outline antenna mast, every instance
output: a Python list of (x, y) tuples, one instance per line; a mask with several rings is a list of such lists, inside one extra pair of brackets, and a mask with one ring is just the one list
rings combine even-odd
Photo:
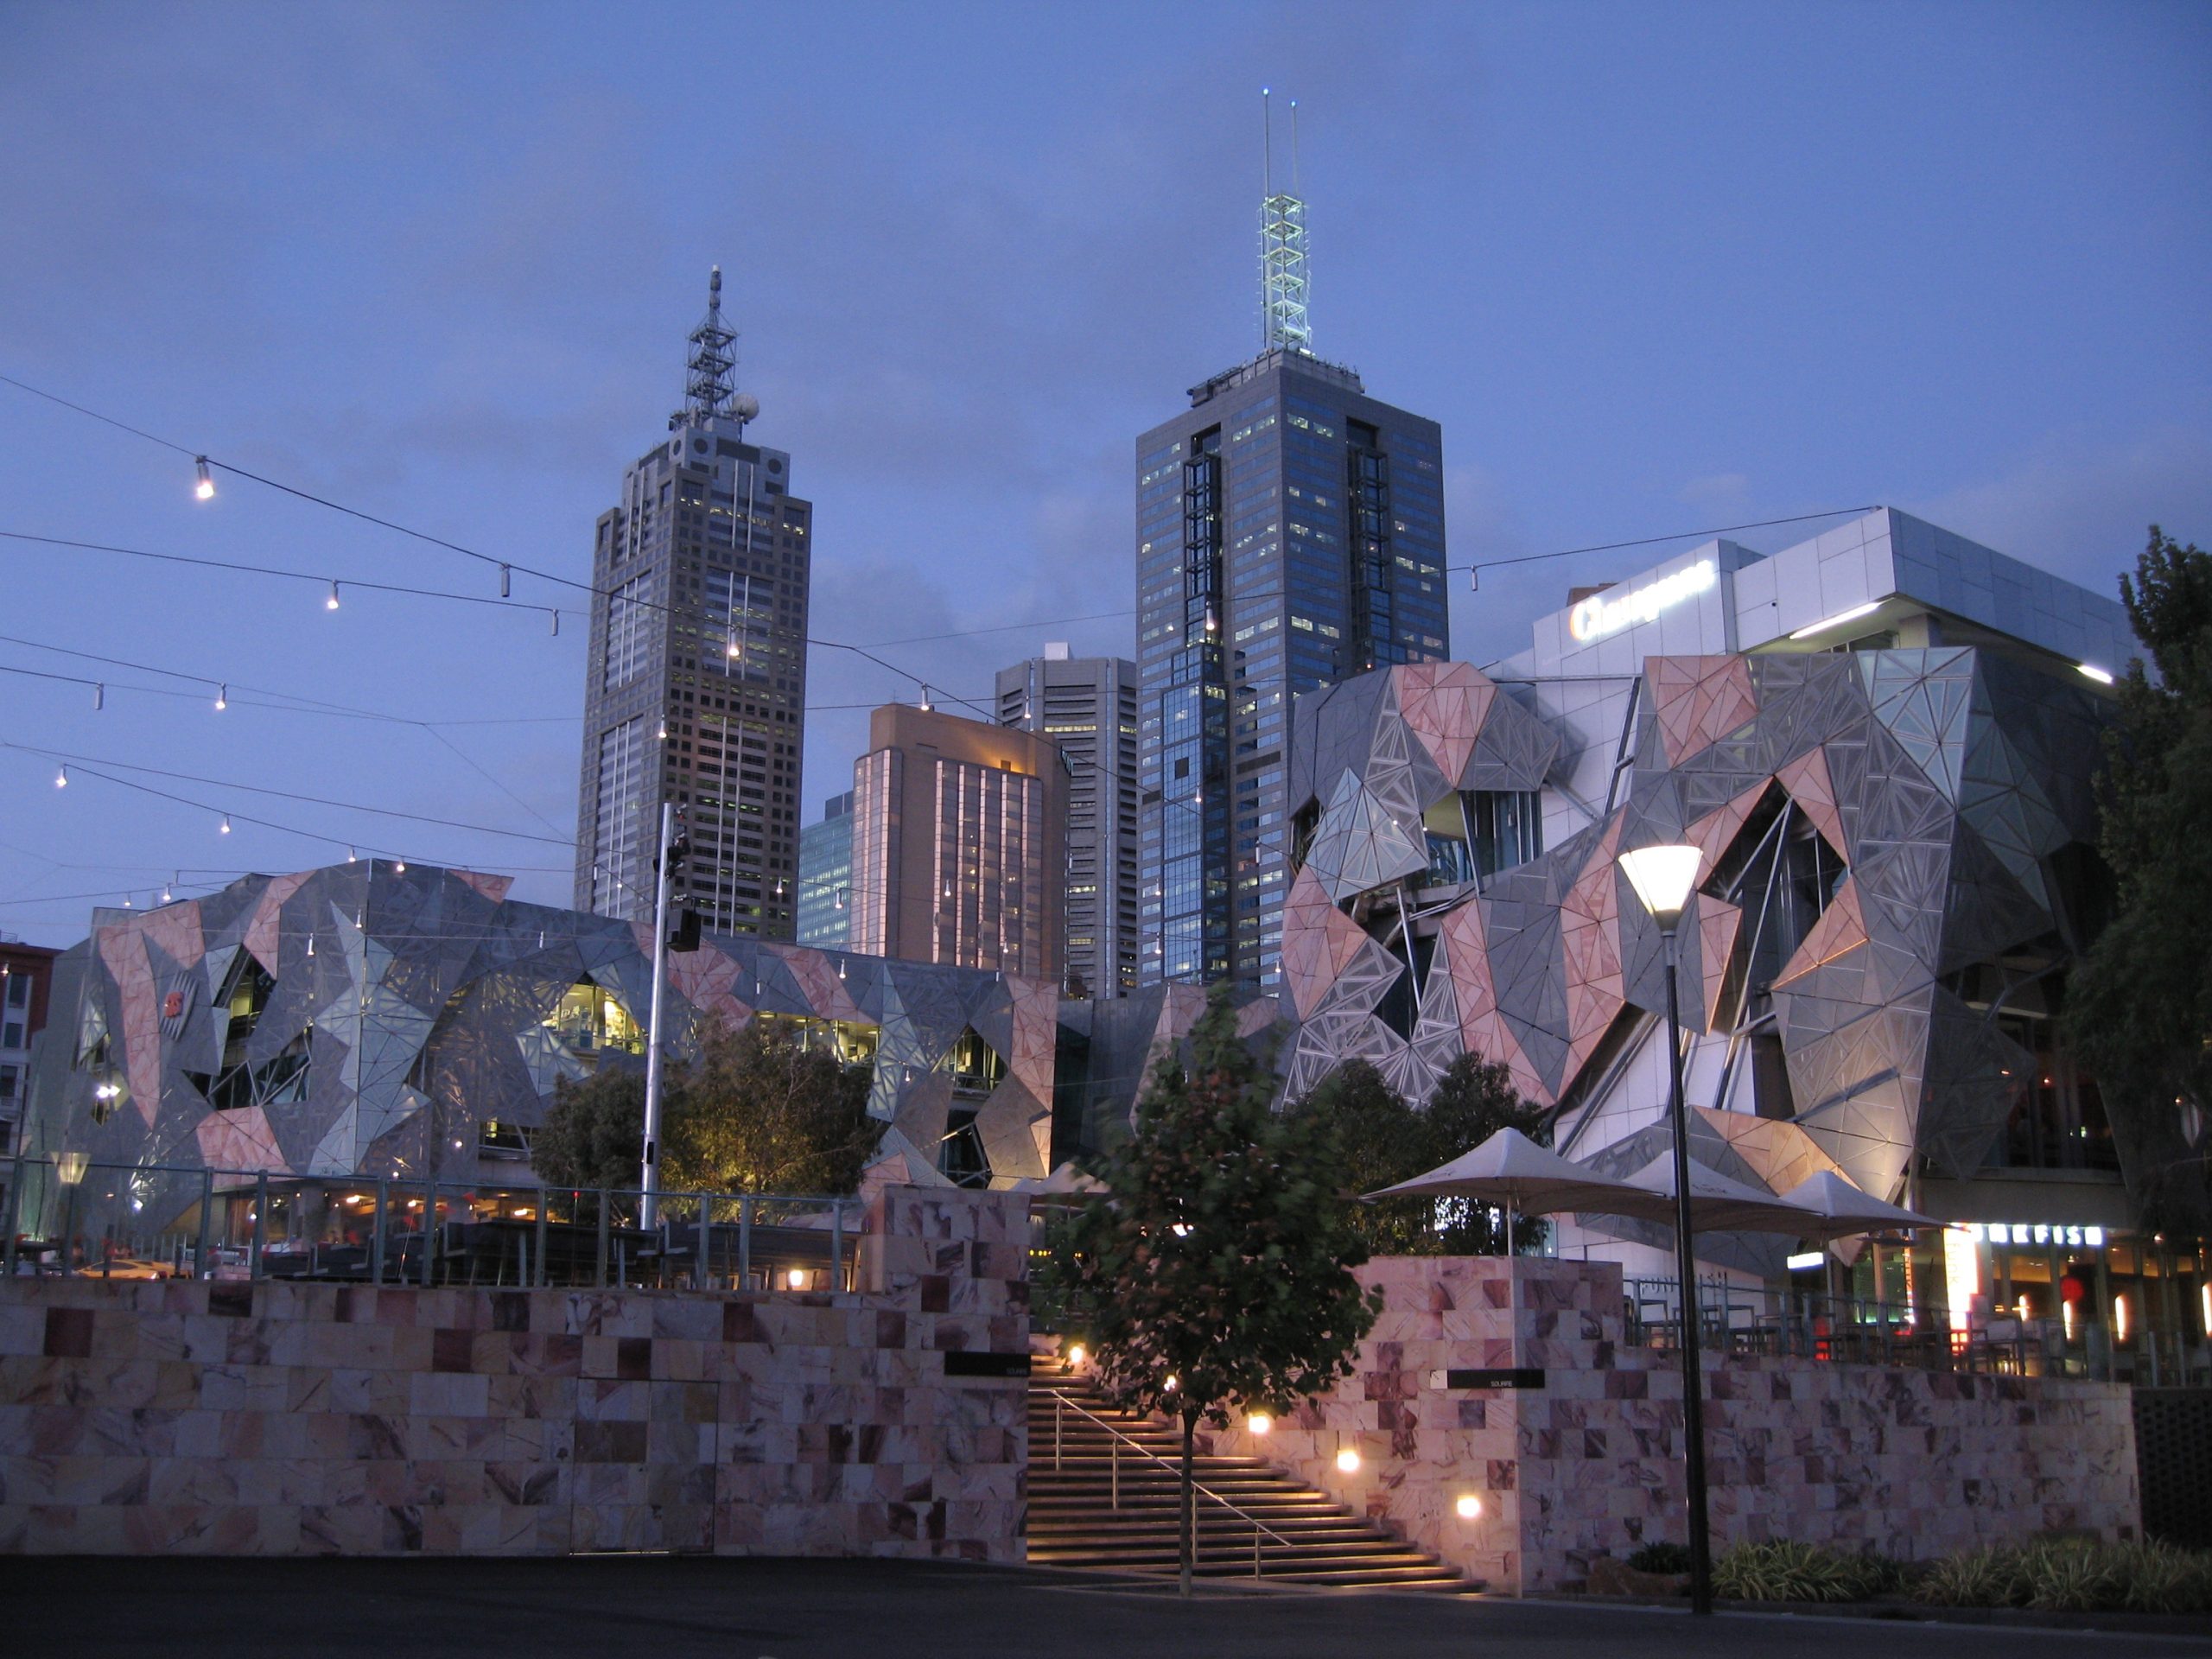
[(1298, 194), (1297, 101), (1292, 99), (1293, 152), (1291, 188), (1281, 194), (1273, 188), (1270, 89), (1263, 88), (1263, 196), (1262, 219), (1262, 252), (1263, 296), (1263, 351), (1283, 349), (1310, 355), (1312, 349), (1307, 304), (1308, 283), (1305, 200)]
[(692, 349), (688, 365), (685, 406), (671, 426), (682, 422), (697, 423), (734, 412), (730, 407), (735, 397), (735, 359), (732, 348), (737, 334), (723, 324), (721, 313), (721, 272), (718, 264), (711, 269), (708, 314), (689, 337)]

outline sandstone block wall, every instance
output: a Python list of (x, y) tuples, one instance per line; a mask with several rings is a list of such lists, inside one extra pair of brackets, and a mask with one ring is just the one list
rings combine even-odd
[(838, 1295), (380, 1288), (308, 1284), (0, 1280), (0, 1552), (559, 1554), (602, 1549), (918, 1556), (1007, 1562), (1021, 1559), (1027, 1459), (1025, 1384), (1019, 1379), (946, 1375), (948, 1351), (1027, 1351), (1026, 1199), (899, 1188), (878, 1195), (861, 1255), (862, 1293)]
[[(1387, 1258), (1360, 1270), (1389, 1300), (1348, 1380), (1258, 1437), (1238, 1427), (1216, 1438), (1220, 1451), (1267, 1458), (1502, 1590), (1525, 1592), (1577, 1586), (1593, 1557), (1625, 1554), (1649, 1539), (1686, 1539), (1681, 1382), (1675, 1356), (1624, 1347), (1620, 1272), (1610, 1264), (1491, 1258)], [(2133, 1425), (2126, 1388), (2082, 1381), (1981, 1376), (1707, 1355), (1708, 1469), (1716, 1545), (1779, 1536), (1918, 1558), (2058, 1528), (2133, 1537), (2139, 1526)], [(1450, 1390), (1439, 1372), (1516, 1367), (1544, 1368), (1541, 1390)], [(1347, 1447), (1360, 1453), (1359, 1471), (1345, 1475), (1334, 1460)], [(1481, 1505), (1473, 1519), (1457, 1513), (1467, 1496)]]

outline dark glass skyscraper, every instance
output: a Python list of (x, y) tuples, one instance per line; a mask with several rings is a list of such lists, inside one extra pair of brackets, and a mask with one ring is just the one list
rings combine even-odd
[[(1190, 410), (1143, 435), (1136, 447), (1137, 546), (1145, 979), (1203, 982), (1227, 977), (1268, 991), (1280, 984), (1281, 909), (1287, 867), (1284, 787), (1291, 696), (1376, 666), (1443, 658), (1449, 649), (1440, 429), (1436, 423), (1366, 396), (1360, 377), (1304, 349), (1303, 204), (1271, 195), (1270, 233), (1287, 223), (1297, 238), (1295, 327), (1286, 327), (1270, 305), (1270, 345), (1256, 358), (1192, 389)], [(1280, 245), (1270, 255), (1271, 294), (1279, 290)]]
[(810, 504), (790, 495), (790, 457), (745, 439), (758, 404), (734, 388), (734, 334), (721, 321), (719, 268), (715, 270), (707, 316), (692, 334), (686, 405), (669, 420), (669, 435), (626, 469), (620, 503), (596, 524), (574, 894), (575, 908), (632, 919), (651, 919), (660, 804), (672, 799), (687, 816), (692, 853), (674, 888), (712, 930), (788, 941), (793, 935), (810, 563)]

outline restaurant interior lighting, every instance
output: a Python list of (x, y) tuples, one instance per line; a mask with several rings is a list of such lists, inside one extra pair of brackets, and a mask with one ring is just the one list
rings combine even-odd
[(804, 1289), (806, 1282), (806, 1274), (804, 1268), (792, 1268), (786, 1272), (786, 1282), (788, 1288), (795, 1291)]
[(1802, 640), (1872, 613), (1879, 608), (1879, 601), (1869, 601), (1848, 608), (1815, 623), (1793, 632), (1789, 637), (1793, 640)]

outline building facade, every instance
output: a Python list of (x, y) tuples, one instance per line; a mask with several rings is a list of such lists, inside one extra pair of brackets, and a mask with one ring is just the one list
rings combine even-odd
[(849, 790), (824, 800), (822, 819), (803, 829), (799, 839), (797, 919), (798, 943), (816, 947), (842, 948), (849, 942), (853, 792)]
[(1060, 983), (1069, 772), (1058, 750), (1046, 738), (926, 709), (887, 704), (871, 715), (870, 751), (855, 761), (851, 855), (851, 949), (873, 955), (988, 969)]
[[(33, 1042), (46, 1025), (50, 1001), (54, 963), (59, 951), (12, 940), (0, 940), (0, 1157), (10, 1157), (19, 1149), (29, 1106)], [(0, 1205), (8, 1202), (4, 1193), (12, 1166), (0, 1166)]]
[[(1974, 1228), (1859, 1260), (1860, 1293), (1966, 1316), (1973, 1302), (2052, 1316), (2069, 1272), (2103, 1287), (2101, 1325), (2116, 1334), (2155, 1300), (2194, 1319), (2204, 1294), (2202, 1242), (2134, 1235), (2135, 1198), (2158, 1173), (2203, 1154), (2171, 1103), (2108, 1101), (2069, 1049), (2063, 1020), (2068, 974), (2104, 904), (2092, 782), (2113, 705), (2106, 684), (2134, 650), (2119, 605), (1899, 512), (1883, 509), (1766, 558), (1726, 542), (1707, 543), (1536, 622), (1529, 651), (1484, 671), (1463, 664), (1396, 666), (1300, 699), (1291, 792), (1297, 865), (1286, 917), (1286, 985), (1300, 1022), (1287, 1088), (1301, 1094), (1347, 1058), (1370, 1059), (1408, 1098), (1423, 1099), (1453, 1057), (1471, 1051), (1509, 1067), (1521, 1093), (1554, 1110), (1558, 1148), (1609, 1174), (1628, 1174), (1664, 1150), (1668, 1137), (1662, 938), (1617, 869), (1621, 851), (1667, 842), (1700, 847), (1699, 885), (1675, 937), (1694, 1155), (1721, 1173), (1775, 1192), (1833, 1169), (1866, 1192)], [(1587, 1216), (1563, 1227), (1563, 1247), (1669, 1272), (1662, 1230)], [(1783, 1278), (1786, 1240), (1709, 1234), (1700, 1252), (1713, 1268)]]
[(1141, 700), (1142, 977), (1147, 982), (1208, 982), (1224, 978), (1270, 992), (1281, 984), (1281, 912), (1287, 879), (1286, 785), (1291, 699), (1300, 692), (1379, 666), (1442, 658), (1448, 650), (1441, 432), (1436, 423), (1367, 397), (1358, 374), (1312, 355), (1302, 327), (1292, 335), (1274, 329), (1262, 354), (1192, 389), (1189, 409), (1140, 437), (1135, 459)]
[(1135, 663), (1115, 658), (1072, 658), (1066, 645), (1048, 644), (1043, 655), (998, 672), (995, 704), (1001, 724), (1041, 735), (1058, 747), (1070, 772), (1064, 910), (1065, 983), (1070, 996), (1124, 997), (1137, 986), (1140, 964), (1137, 740), (1139, 692)]
[[(90, 938), (56, 960), (52, 1025), (35, 1059), (32, 1154), (84, 1153), (108, 1178), (83, 1186), (79, 1223), (93, 1236), (117, 1217), (97, 1206), (130, 1202), (127, 1224), (158, 1232), (199, 1199), (201, 1169), (237, 1175), (528, 1183), (530, 1141), (562, 1080), (582, 1080), (602, 1065), (642, 1065), (652, 997), (652, 925), (507, 900), (508, 878), (376, 859), (286, 875), (246, 877), (213, 894), (146, 911), (97, 910)], [(706, 933), (699, 950), (668, 956), (667, 1053), (679, 1064), (695, 1052), (703, 1022), (762, 1020), (870, 1071), (869, 1111), (884, 1127), (877, 1157), (901, 1180), (1001, 1185), (1045, 1173), (1052, 1133), (1058, 986), (1051, 980), (825, 951), (725, 933)]]
[(734, 333), (722, 324), (717, 267), (707, 315), (692, 334), (686, 405), (671, 418), (669, 435), (626, 469), (620, 503), (596, 524), (574, 894), (576, 907), (622, 920), (652, 916), (660, 808), (671, 801), (684, 812), (693, 853), (675, 882), (676, 899), (696, 910), (709, 929), (785, 940), (794, 936), (811, 545), (811, 504), (791, 495), (791, 457), (746, 439), (758, 404), (734, 389)]

